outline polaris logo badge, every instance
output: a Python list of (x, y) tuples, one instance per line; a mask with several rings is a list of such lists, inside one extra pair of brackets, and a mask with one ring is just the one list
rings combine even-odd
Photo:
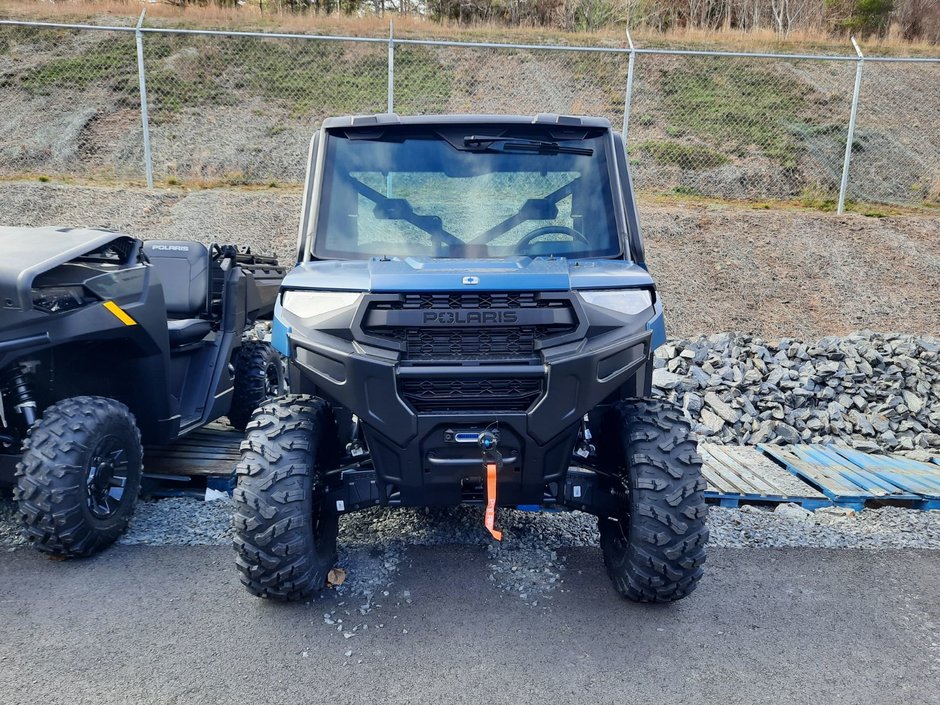
[(464, 276), (462, 279), (462, 283), (465, 285), (479, 285), (479, 277), (475, 276)]
[(188, 252), (190, 248), (188, 246), (174, 245), (152, 245), (151, 249), (159, 251), (175, 251)]
[(516, 311), (495, 311), (491, 310), (463, 311), (425, 311), (423, 315), (424, 324), (441, 325), (492, 324), (499, 324), (516, 323), (518, 319)]

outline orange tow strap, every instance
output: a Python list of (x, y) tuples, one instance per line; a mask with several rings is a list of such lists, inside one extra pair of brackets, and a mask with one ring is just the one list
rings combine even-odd
[(502, 532), (495, 529), (495, 515), (497, 484), (497, 463), (485, 463), (487, 475), (487, 503), (485, 513), (485, 526), (495, 540), (501, 541), (502, 537)]

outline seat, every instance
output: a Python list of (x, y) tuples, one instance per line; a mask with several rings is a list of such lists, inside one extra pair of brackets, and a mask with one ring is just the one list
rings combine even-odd
[(173, 348), (200, 341), (212, 330), (212, 322), (203, 318), (208, 312), (208, 300), (211, 258), (208, 249), (200, 243), (188, 241), (155, 240), (144, 242), (144, 251), (163, 285), (165, 303), (169, 319), (168, 324), (169, 342)]
[(196, 342), (202, 339), (211, 332), (212, 326), (211, 322), (203, 319), (177, 319), (168, 321), (169, 342), (172, 347), (176, 347), (185, 345)]

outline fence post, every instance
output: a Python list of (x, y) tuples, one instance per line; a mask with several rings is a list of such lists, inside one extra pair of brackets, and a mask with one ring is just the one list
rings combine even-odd
[(141, 110), (143, 144), (147, 186), (148, 190), (153, 190), (153, 174), (152, 157), (150, 143), (148, 108), (143, 49), (143, 36), (141, 30), (146, 10), (141, 12), (135, 31)]
[(851, 157), (858, 107), (863, 70), (864, 56), (855, 38), (851, 36), (851, 41), (859, 58), (857, 64), (853, 96), (851, 108), (841, 181), (838, 201), (837, 214), (843, 214), (844, 210), (848, 182)]
[(388, 51), (388, 75), (387, 98), (387, 113), (394, 113), (394, 67), (395, 55), (394, 40), (394, 20), (390, 19), (390, 25)]
[(628, 64), (628, 70), (622, 131), (623, 140), (626, 146), (628, 132), (631, 106), (632, 100), (635, 58), (635, 48), (630, 31), (627, 28), (626, 33), (630, 50)]

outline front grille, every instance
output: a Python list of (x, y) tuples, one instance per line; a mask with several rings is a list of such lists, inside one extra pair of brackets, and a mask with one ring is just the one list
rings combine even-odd
[(402, 396), (418, 412), (472, 411), (524, 412), (541, 396), (543, 387), (541, 378), (514, 379), (490, 378), (462, 378), (458, 379), (407, 379), (399, 381)]
[(404, 348), (403, 361), (443, 361), (447, 362), (462, 361), (505, 361), (509, 362), (536, 361), (535, 342), (540, 336), (534, 327), (515, 329), (464, 329), (438, 330), (415, 328), (389, 329), (388, 336), (403, 342)]
[[(553, 309), (559, 317), (571, 312), (564, 323), (545, 324), (520, 321), (520, 326), (480, 325), (435, 326), (419, 323), (408, 325), (370, 324), (368, 314), (364, 328), (369, 335), (397, 341), (402, 347), (401, 362), (425, 364), (434, 363), (475, 362), (487, 364), (501, 363), (538, 363), (537, 342), (573, 331), (576, 327), (573, 309), (568, 299), (546, 297), (537, 292), (423, 292), (403, 294), (393, 300), (370, 302), (368, 310), (376, 312), (401, 311), (430, 311), (475, 312), (467, 315), (480, 315), (480, 311), (535, 310)], [(487, 313), (482, 316), (496, 315)]]

